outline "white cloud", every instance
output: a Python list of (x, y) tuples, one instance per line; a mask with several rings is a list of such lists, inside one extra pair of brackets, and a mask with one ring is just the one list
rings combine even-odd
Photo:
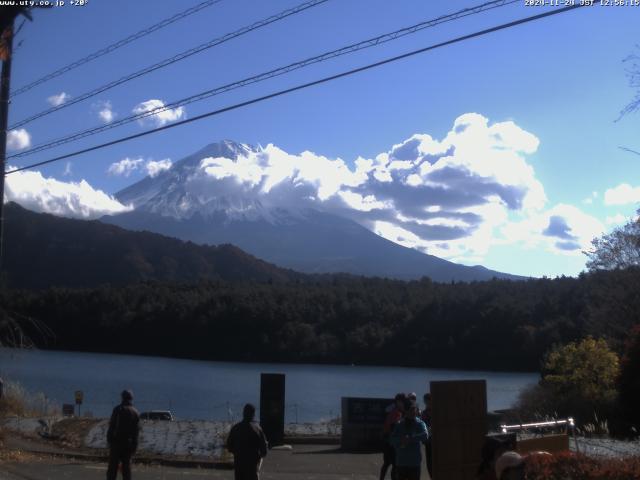
[(145, 166), (148, 175), (153, 178), (158, 175), (158, 174), (171, 168), (172, 164), (171, 160), (167, 158), (159, 161), (148, 160)]
[(522, 245), (526, 248), (537, 248), (541, 246), (550, 252), (567, 255), (582, 255), (582, 251), (589, 248), (593, 239), (605, 232), (605, 227), (598, 219), (583, 212), (575, 206), (564, 204), (559, 204), (550, 209), (537, 213), (521, 221), (507, 224), (501, 229), (506, 243), (517, 243)]
[(534, 135), (522, 129), (512, 121), (492, 123), (482, 115), (471, 113), (460, 116), (443, 139), (436, 139), (426, 134), (417, 134), (370, 159), (358, 158), (351, 167), (340, 158), (329, 158), (307, 151), (297, 155), (288, 153), (271, 144), (257, 150), (242, 146), (239, 158), (210, 157), (202, 160), (199, 168), (188, 181), (187, 190), (190, 194), (178, 215), (189, 215), (191, 211), (205, 207), (217, 196), (259, 200), (264, 207), (282, 207), (295, 210), (309, 207), (326, 211), (350, 218), (388, 239), (441, 257), (464, 262), (478, 262), (493, 244), (504, 243), (500, 228), (509, 224), (510, 216), (517, 215), (526, 218), (542, 211), (547, 201), (543, 187), (526, 157), (536, 151), (540, 142)]
[(139, 169), (144, 161), (142, 158), (132, 159), (127, 157), (117, 162), (112, 163), (109, 167), (107, 171), (111, 175), (128, 177), (132, 172)]
[(135, 115), (139, 115), (158, 110), (157, 112), (149, 115), (140, 119), (139, 122), (142, 125), (149, 123), (159, 127), (181, 119), (186, 116), (186, 111), (184, 107), (180, 107), (173, 109), (165, 109), (165, 104), (162, 100), (156, 99), (150, 99), (135, 106), (132, 112)]
[(71, 98), (70, 95), (64, 92), (61, 92), (61, 93), (53, 95), (47, 98), (47, 101), (54, 107), (60, 106)]
[[(417, 134), (372, 158), (358, 158), (351, 166), (339, 158), (330, 158), (307, 151), (297, 154), (290, 154), (271, 144), (263, 148), (238, 147), (239, 156), (233, 160), (220, 156), (204, 157), (186, 179), (184, 195), (174, 215), (187, 216), (205, 207), (218, 208), (216, 198), (223, 198), (243, 211), (259, 204), (265, 208), (282, 207), (294, 212), (312, 208), (347, 217), (394, 242), (461, 263), (480, 263), (492, 245), (520, 244), (527, 248), (544, 248), (557, 254), (578, 255), (604, 228), (600, 222), (571, 205), (557, 205), (548, 209), (544, 189), (527, 157), (536, 151), (540, 140), (511, 121), (492, 123), (482, 115), (471, 113), (460, 116), (443, 138), (437, 139), (425, 134)], [(171, 160), (146, 160), (142, 158), (126, 158), (109, 166), (109, 173), (126, 176), (138, 170), (154, 177), (172, 166)]]
[(112, 163), (108, 168), (107, 172), (111, 175), (129, 177), (133, 172), (144, 170), (150, 177), (154, 177), (162, 172), (171, 168), (172, 164), (171, 159), (166, 159), (155, 161), (150, 159), (146, 161), (142, 158), (131, 158), (127, 157), (117, 162)]
[(597, 191), (593, 191), (590, 196), (582, 200), (582, 203), (585, 204), (589, 205), (593, 204), (593, 201), (598, 198), (598, 194), (599, 195)]
[(26, 129), (16, 129), (8, 132), (7, 137), (7, 146), (8, 150), (20, 150), (28, 148), (31, 146), (31, 137)]
[(616, 187), (606, 190), (604, 198), (604, 202), (606, 206), (619, 205), (624, 205), (636, 203), (640, 203), (640, 186), (634, 187), (626, 183), (622, 183)]
[(65, 170), (64, 168), (63, 176), (68, 176), (72, 175), (72, 163), (68, 161), (67, 161), (65, 165)]
[(114, 120), (117, 115), (113, 110), (112, 105), (110, 101), (106, 101), (98, 104), (98, 115), (101, 121), (105, 123), (110, 123)]
[(45, 178), (39, 171), (23, 171), (7, 175), (5, 186), (5, 201), (14, 201), (26, 208), (34, 211), (50, 213), (61, 216), (86, 219), (97, 218), (104, 215), (120, 213), (131, 210), (131, 207), (123, 205), (114, 198), (99, 190), (95, 189), (84, 180), (77, 182), (64, 182), (51, 178)]

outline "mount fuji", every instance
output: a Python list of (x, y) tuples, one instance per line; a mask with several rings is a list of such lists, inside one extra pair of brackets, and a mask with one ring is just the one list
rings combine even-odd
[(252, 147), (228, 141), (212, 144), (177, 162), (169, 169), (148, 177), (118, 192), (115, 196), (121, 203), (132, 206), (133, 210), (118, 215), (101, 217), (101, 221), (132, 230), (145, 230), (201, 244), (232, 244), (259, 258), (280, 266), (308, 273), (322, 273), (341, 272), (361, 275), (387, 277), (407, 280), (428, 277), (435, 281), (479, 281), (494, 278), (523, 279), (515, 276), (490, 270), (480, 266), (464, 266), (399, 245), (381, 237), (353, 220), (304, 205), (294, 207), (247, 194), (232, 182), (214, 184), (201, 180), (203, 160), (211, 158), (230, 160), (232, 168), (242, 158), (260, 151)]

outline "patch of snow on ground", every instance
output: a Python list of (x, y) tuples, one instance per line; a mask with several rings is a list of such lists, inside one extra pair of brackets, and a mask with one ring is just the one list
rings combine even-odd
[[(208, 421), (178, 421), (174, 422), (157, 420), (143, 420), (141, 424), (141, 432), (139, 446), (139, 452), (166, 455), (189, 456), (199, 457), (220, 455), (229, 428), (228, 424)], [(94, 426), (88, 433), (85, 439), (85, 446), (92, 448), (107, 448), (106, 435), (109, 421), (105, 420)]]
[(10, 417), (2, 421), (2, 426), (7, 429), (24, 434), (31, 435), (41, 432), (48, 431), (53, 424), (60, 419), (56, 417), (29, 418), (15, 417)]
[[(624, 441), (607, 438), (592, 438), (578, 437), (577, 441), (579, 452), (594, 457), (619, 457), (636, 456), (640, 455), (640, 440), (630, 441)], [(570, 438), (570, 447), (572, 451), (576, 451), (576, 445), (574, 439)]]

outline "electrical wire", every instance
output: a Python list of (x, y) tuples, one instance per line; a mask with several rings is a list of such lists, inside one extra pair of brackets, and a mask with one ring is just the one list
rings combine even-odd
[(215, 4), (219, 3), (224, 0), (207, 0), (199, 4), (185, 10), (151, 26), (103, 48), (56, 70), (40, 78), (13, 91), (10, 96), (14, 97), (30, 90), (37, 86), (46, 82), (109, 53), (165, 27)]
[(273, 93), (202, 114), (191, 118), (143, 132), (131, 135), (49, 159), (18, 168), (5, 172), (5, 176), (11, 174), (36, 167), (41, 166), (132, 140), (194, 122), (247, 106), (308, 88), (362, 72), (404, 59), (439, 48), (468, 40), (495, 32), (563, 13), (589, 5), (577, 3), (573, 5), (552, 10), (499, 25), (422, 48), (360, 67), (282, 90)]
[(521, 0), (493, 0), (477, 6), (466, 8), (457, 12), (445, 15), (388, 33), (299, 61), (256, 75), (175, 101), (163, 106), (141, 113), (125, 117), (105, 125), (94, 127), (37, 145), (27, 150), (10, 155), (6, 158), (19, 158), (43, 151), (118, 127), (168, 110), (173, 109), (256, 83), (289, 73), (308, 66), (395, 40), (431, 27), (515, 3), (520, 3)]
[(168, 66), (243, 35), (324, 3), (330, 0), (309, 0), (297, 6), (289, 9), (288, 9), (218, 38), (212, 40), (182, 52), (145, 68), (129, 74), (125, 76), (84, 93), (61, 104), (35, 114), (16, 123), (9, 128), (15, 129), (23, 126), (35, 120), (93, 97), (120, 85)]

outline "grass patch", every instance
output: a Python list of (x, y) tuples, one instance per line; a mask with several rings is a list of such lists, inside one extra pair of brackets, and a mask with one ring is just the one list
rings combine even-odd
[(0, 400), (0, 420), (12, 416), (16, 416), (29, 418), (54, 415), (60, 411), (59, 406), (52, 402), (42, 393), (33, 393), (29, 392), (17, 382), (5, 381), (3, 397)]

